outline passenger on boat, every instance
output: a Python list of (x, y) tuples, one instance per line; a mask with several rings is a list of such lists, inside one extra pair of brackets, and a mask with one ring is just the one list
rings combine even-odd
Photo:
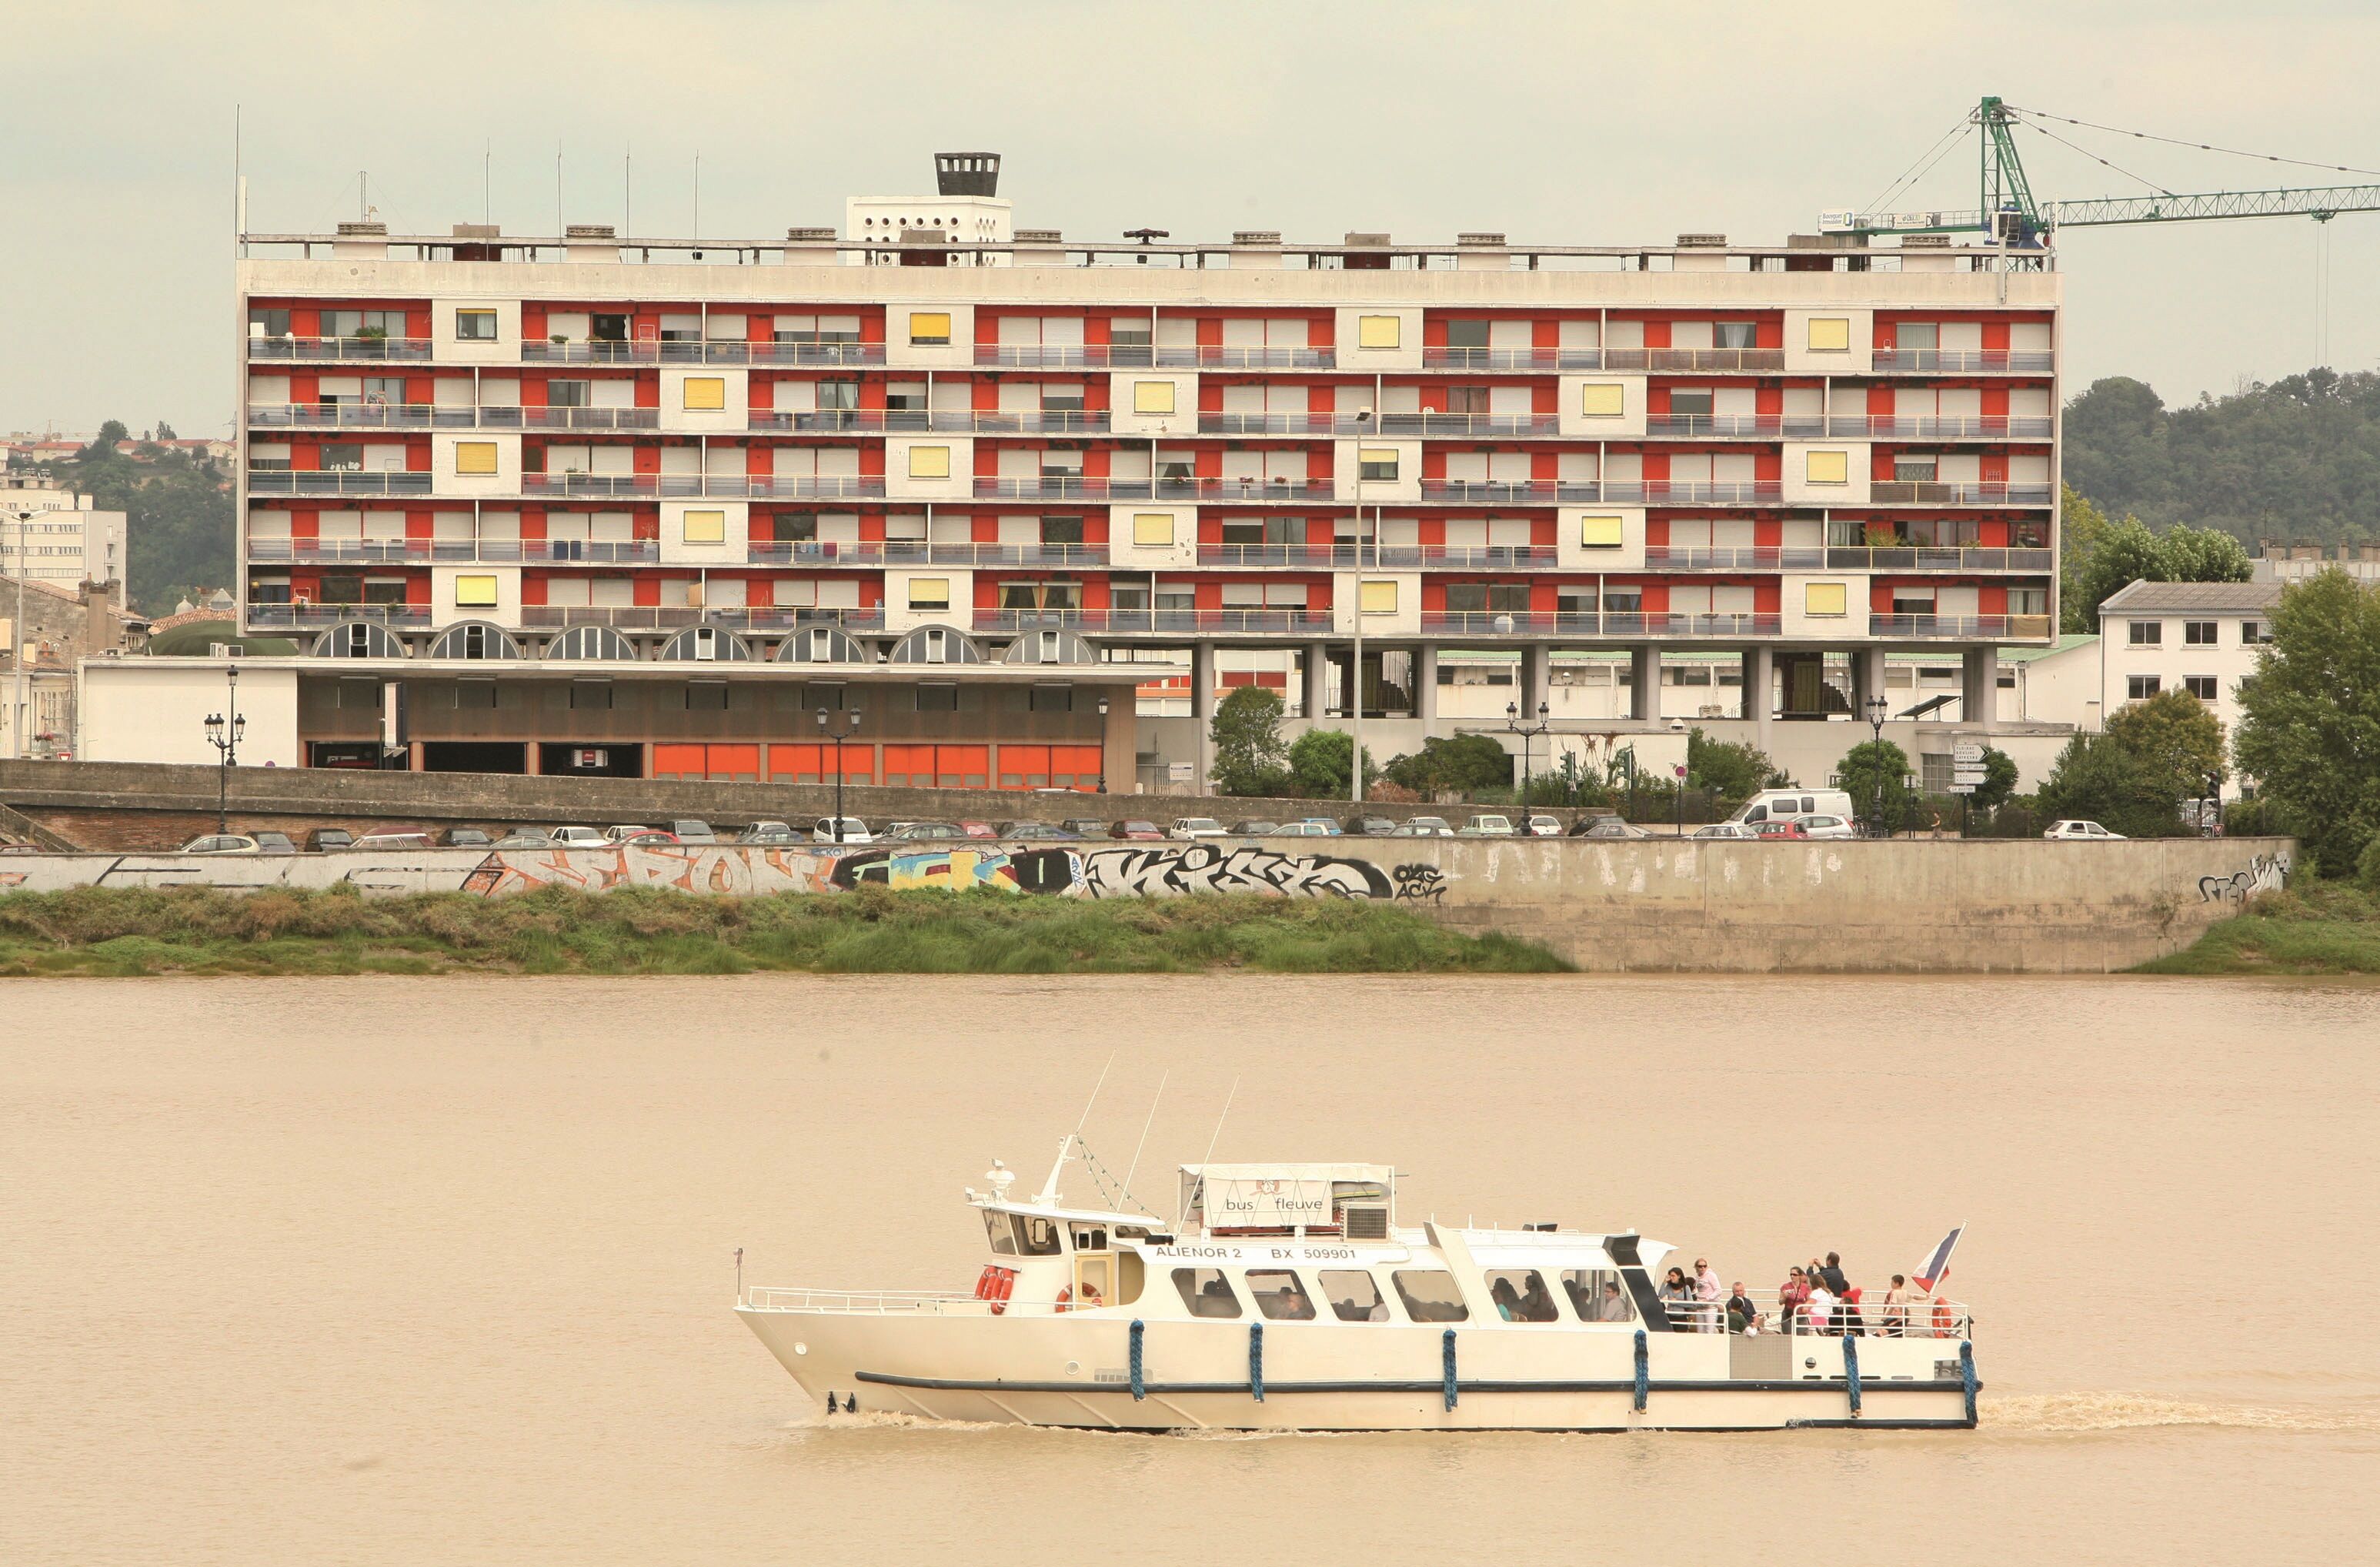
[(1790, 1269), (1788, 1278), (1779, 1290), (1782, 1330), (1790, 1333), (1801, 1330), (1806, 1324), (1806, 1307), (1813, 1285), (1809, 1276), (1800, 1266)]
[(1836, 1331), (1865, 1337), (1866, 1327), (1861, 1305), (1862, 1291), (1853, 1285), (1843, 1292), (1836, 1314)]
[(1809, 1331), (1821, 1334), (1829, 1332), (1831, 1319), (1838, 1299), (1822, 1280), (1811, 1289), (1805, 1310)]
[(1695, 1265), (1694, 1288), (1697, 1300), (1702, 1303), (1696, 1314), (1696, 1331), (1715, 1333), (1720, 1330), (1719, 1303), (1722, 1293), (1720, 1283), (1706, 1258), (1698, 1258)]
[(1596, 1320), (1625, 1323), (1633, 1318), (1630, 1305), (1618, 1282), (1607, 1282), (1603, 1286), (1602, 1295), (1597, 1304)]
[(1671, 1332), (1693, 1331), (1693, 1320), (1695, 1314), (1695, 1293), (1693, 1284), (1686, 1280), (1682, 1269), (1674, 1266), (1669, 1269), (1658, 1292)]
[(1885, 1337), (1904, 1337), (1907, 1333), (1910, 1294), (1904, 1275), (1896, 1273), (1891, 1276), (1891, 1283), (1885, 1299), (1882, 1318), (1882, 1330)]
[(1737, 1281), (1725, 1305), (1729, 1332), (1732, 1334), (1758, 1333), (1762, 1323), (1761, 1312), (1748, 1295), (1743, 1282)]
[(1851, 1287), (1846, 1275), (1841, 1268), (1839, 1254), (1829, 1250), (1826, 1255), (1824, 1267), (1814, 1264), (1811, 1271), (1838, 1297), (1844, 1296)]
[(1520, 1296), (1508, 1279), (1497, 1279), (1491, 1286), (1490, 1298), (1503, 1321), (1513, 1321), (1519, 1317)]
[(1550, 1322), (1558, 1320), (1559, 1314), (1539, 1273), (1532, 1269), (1527, 1289), (1520, 1294), (1513, 1314), (1516, 1319), (1528, 1322)]

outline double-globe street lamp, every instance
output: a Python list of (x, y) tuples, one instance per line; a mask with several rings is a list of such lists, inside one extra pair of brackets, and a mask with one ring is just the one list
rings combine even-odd
[(1876, 768), (1870, 831), (1876, 835), (1888, 838), (1891, 836), (1885, 824), (1882, 802), (1884, 777), (1881, 760), (1881, 732), (1888, 711), (1888, 702), (1880, 695), (1870, 695), (1865, 701), (1865, 716), (1871, 725), (1874, 747), (1871, 762)]
[(229, 770), (236, 765), (237, 747), (244, 735), (245, 720), (237, 710), (237, 682), (239, 669), (234, 666), (227, 669), (228, 717), (219, 713), (208, 715), (203, 722), (207, 740), (219, 751), (219, 793), (218, 834), (227, 834), (227, 785)]
[(847, 735), (856, 735), (862, 715), (856, 710), (846, 711), (846, 728), (832, 727), (829, 710), (822, 708), (816, 711), (816, 721), (821, 735), (831, 734), (834, 747), (835, 790), (834, 795), (832, 841), (839, 845), (844, 841), (844, 777), (843, 749)]
[(1542, 700), (1536, 706), (1536, 722), (1533, 724), (1521, 723), (1521, 711), (1516, 702), (1507, 702), (1507, 730), (1522, 737), (1524, 743), (1522, 781), (1518, 801), (1525, 830), (1529, 802), (1530, 769), (1530, 744), (1533, 739), (1548, 732), (1550, 726), (1548, 703)]

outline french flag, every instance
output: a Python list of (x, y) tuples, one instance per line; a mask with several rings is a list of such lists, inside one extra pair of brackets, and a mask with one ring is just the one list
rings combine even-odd
[(1935, 1293), (1938, 1283), (1947, 1277), (1952, 1254), (1963, 1230), (1962, 1225), (1951, 1230), (1925, 1262), (1913, 1269), (1911, 1276), (1922, 1290), (1929, 1294)]

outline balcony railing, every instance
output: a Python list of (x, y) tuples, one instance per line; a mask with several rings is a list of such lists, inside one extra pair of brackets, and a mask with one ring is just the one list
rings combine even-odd
[(844, 567), (872, 567), (887, 565), (1015, 566), (1066, 567), (1102, 566), (1109, 563), (1109, 548), (1103, 543), (1014, 543), (905, 540), (856, 541), (777, 541), (754, 540), (748, 546), (748, 558), (752, 564)]
[(475, 425), (477, 410), (468, 407), (446, 407), (419, 404), (373, 404), (342, 402), (251, 406), (247, 412), (251, 429), (414, 430), (434, 428), (470, 428)]
[(1421, 616), (1424, 633), (1488, 637), (1673, 638), (1700, 639), (1778, 636), (1781, 624), (1777, 613), (1736, 613), (1716, 614), (1627, 613), (1460, 611), (1426, 613)]
[(2052, 419), (2047, 416), (1898, 418), (1889, 416), (1835, 416), (1828, 421), (1828, 436), (1835, 439), (1975, 440), (2046, 441), (2052, 436)]
[(544, 630), (594, 625), (626, 631), (664, 631), (706, 625), (761, 632), (786, 631), (816, 626), (832, 626), (853, 631), (880, 630), (884, 625), (881, 608), (827, 609), (788, 606), (707, 607), (530, 605), (520, 610), (520, 624), (525, 629)]
[(1498, 505), (1570, 503), (1594, 503), (1603, 498), (1604, 487), (1594, 481), (1567, 481), (1545, 480), (1510, 480), (1426, 479), (1419, 481), (1420, 498), (1423, 502), (1480, 504)]
[(949, 409), (826, 409), (810, 411), (751, 410), (747, 425), (752, 431), (907, 433), (1089, 435), (1108, 433), (1111, 423), (1107, 410), (1040, 410), (1014, 411)]
[(602, 475), (573, 474), (526, 474), (521, 477), (521, 494), (530, 497), (627, 498), (672, 497), (824, 499), (880, 498), (885, 492), (881, 477), (833, 476), (655, 474)]
[(481, 425), (488, 428), (516, 428), (538, 431), (604, 431), (653, 430), (659, 428), (659, 408), (625, 407), (522, 407), (492, 406), (480, 409)]
[(1869, 616), (1869, 636), (1878, 638), (1934, 638), (1978, 640), (2020, 640), (2046, 639), (2050, 634), (2050, 616), (2031, 614), (1945, 615), (1926, 613), (1888, 613)]
[(1598, 347), (1540, 347), (1424, 346), (1423, 368), (1435, 370), (1548, 372), (1605, 370), (1603, 350)]
[(246, 340), (250, 361), (421, 361), (431, 358), (431, 340), (423, 338), (374, 336), (251, 336)]
[(1866, 546), (1828, 546), (1825, 552), (1825, 570), (2048, 573), (2054, 567), (2056, 553), (2048, 548), (1908, 545), (1874, 545)]
[(425, 495), (431, 492), (433, 475), (425, 471), (374, 472), (264, 469), (250, 468), (245, 479), (250, 494), (334, 495)]
[(521, 344), (521, 359), (525, 362), (583, 364), (613, 364), (653, 365), (662, 362), (662, 344), (655, 340), (629, 341), (602, 340), (597, 341), (554, 342), (525, 339)]
[(2054, 498), (2052, 487), (2046, 483), (1982, 483), (1927, 480), (1877, 480), (1870, 485), (1870, 501), (1876, 504), (1971, 505), (2048, 505)]
[(1329, 370), (1336, 366), (1335, 349), (1328, 347), (1110, 345), (978, 345), (974, 350), (974, 364), (986, 368), (1084, 369)]
[(1820, 546), (1782, 547), (1684, 547), (1647, 546), (1644, 561), (1647, 570), (1738, 572), (1825, 570), (1827, 552)]
[(1875, 370), (1937, 371), (1961, 373), (1984, 372), (2048, 373), (2053, 368), (2054, 356), (2048, 351), (2023, 351), (1890, 348), (1876, 348), (1872, 361)]
[(1649, 437), (1678, 439), (1814, 439), (1822, 437), (1826, 421), (1815, 416), (1680, 414), (1648, 415), (1645, 432)]
[(1558, 565), (1558, 552), (1553, 546), (1433, 546), (1334, 543), (1211, 543), (1199, 545), (1198, 561), (1202, 566), (1322, 570), (1383, 569), (1388, 570), (1446, 569), (1475, 570), (1549, 569)]
[(363, 621), (399, 628), (426, 628), (431, 623), (431, 608), (426, 605), (312, 603), (305, 604), (249, 604), (245, 608), (246, 625), (252, 629), (298, 629), (321, 628), (348, 621)]
[(1281, 635), (1329, 632), (1335, 623), (1329, 610), (1279, 609), (1149, 610), (1049, 610), (1001, 609), (974, 611), (973, 624), (975, 630), (1006, 632), (1062, 627), (1085, 633), (1130, 634), (1212, 633)]
[(978, 477), (974, 481), (974, 496), (978, 499), (1050, 500), (1095, 502), (1160, 501), (1192, 501), (1271, 503), (1330, 501), (1335, 494), (1330, 480), (1279, 480), (1192, 478), (1115, 480), (1049, 473), (1038, 477), (1003, 478)]
[(252, 564), (389, 564), (427, 565), (435, 562), (470, 562), (478, 558), (471, 540), (382, 540), (250, 539), (246, 543), (246, 558)]
[(1611, 371), (1736, 373), (1781, 372), (1786, 365), (1783, 348), (1738, 347), (1688, 348), (1666, 347), (1636, 348), (1605, 348), (1601, 369)]
[(710, 364), (811, 367), (873, 366), (884, 363), (884, 344), (850, 341), (779, 341), (759, 343), (714, 341), (703, 344), (663, 343), (662, 362), (695, 362), (695, 357), (678, 351), (699, 348), (699, 362)]
[(480, 560), (490, 562), (518, 562), (526, 564), (578, 564), (594, 565), (652, 564), (660, 558), (657, 539), (603, 540), (483, 540), (479, 546)]

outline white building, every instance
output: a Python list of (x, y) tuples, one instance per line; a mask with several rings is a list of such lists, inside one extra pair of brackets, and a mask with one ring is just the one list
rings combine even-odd
[[(937, 155), (938, 193), (932, 196), (856, 196), (846, 199), (844, 240), (868, 246), (887, 247), (887, 254), (863, 252), (848, 259), (870, 264), (893, 264), (897, 259), (892, 252), (903, 246), (1007, 245), (1014, 238), (1012, 202), (996, 195), (1001, 156), (995, 153), (944, 153)], [(962, 264), (1009, 265), (1011, 257), (1003, 252), (974, 254), (955, 259)]]
[(2103, 714), (2172, 688), (2188, 689), (2210, 708), (2230, 735), (2240, 718), (2236, 691), (2240, 679), (2253, 672), (2263, 645), (2270, 639), (2270, 617), (2284, 590), (2281, 582), (2216, 583), (2157, 583), (2140, 580), (2107, 599), (2100, 607), (2100, 697)]
[(0, 576), (57, 586), (70, 594), (83, 582), (122, 581), (125, 563), (126, 513), (93, 508), (91, 496), (64, 489), (52, 480), (28, 475), (0, 486)]

